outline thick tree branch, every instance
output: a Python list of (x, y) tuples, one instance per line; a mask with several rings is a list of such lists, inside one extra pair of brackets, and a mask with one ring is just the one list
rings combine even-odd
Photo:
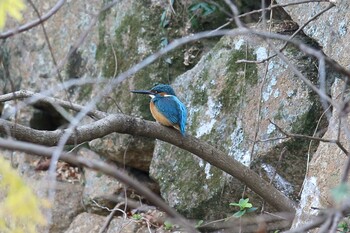
[[(68, 144), (79, 143), (102, 137), (111, 133), (116, 132), (120, 133), (159, 139), (177, 146), (194, 154), (236, 178), (245, 184), (279, 211), (295, 212), (294, 203), (254, 172), (223, 152), (204, 142), (196, 138), (189, 135), (184, 137), (176, 130), (162, 126), (155, 122), (146, 121), (141, 119), (132, 117), (122, 114), (113, 114), (90, 124), (81, 126), (76, 128), (68, 140)], [(17, 139), (49, 146), (53, 146), (57, 144), (61, 137), (65, 132), (65, 130), (47, 131), (36, 130), (0, 119), (0, 132), (5, 133), (7, 128)]]

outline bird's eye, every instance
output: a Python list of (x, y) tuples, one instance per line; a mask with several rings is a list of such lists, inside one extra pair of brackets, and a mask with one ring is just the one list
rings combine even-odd
[(156, 94), (158, 94), (160, 92), (156, 90), (152, 91)]

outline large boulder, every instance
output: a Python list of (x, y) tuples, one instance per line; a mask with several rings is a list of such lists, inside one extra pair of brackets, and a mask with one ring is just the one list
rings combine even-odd
[[(321, 209), (329, 208), (334, 202), (334, 196), (331, 195), (331, 190), (335, 189), (339, 185), (343, 170), (343, 167), (347, 158), (342, 150), (334, 144), (321, 142), (310, 162), (309, 169), (301, 195), (300, 200), (300, 204), (294, 222), (293, 227), (300, 226), (311, 220), (313, 216), (320, 214), (314, 207)], [(350, 19), (349, 11), (350, 5), (349, 1), (337, 1), (335, 5), (307, 25), (303, 31), (310, 37), (317, 41), (322, 47), (322, 51), (329, 57), (333, 59), (347, 69), (350, 64), (350, 56), (349, 58), (350, 47), (346, 46), (350, 38), (348, 23)], [(328, 7), (332, 3), (324, 2), (315, 2), (304, 4), (284, 8), (295, 22), (301, 25), (309, 21), (310, 18)], [(329, 120), (329, 126), (324, 136), (327, 139), (338, 139), (338, 130), (348, 126), (339, 126), (338, 116), (340, 111), (333, 111)], [(332, 88), (333, 101), (337, 102), (341, 101), (340, 96), (344, 89), (344, 82), (338, 79), (334, 84)], [(347, 149), (349, 144), (344, 133), (340, 132), (340, 140)], [(276, 1), (285, 4), (293, 1), (280, 1)], [(341, 74), (336, 76), (341, 78)], [(345, 118), (342, 122), (346, 122)]]
[[(312, 92), (310, 88), (294, 75), (286, 63), (275, 57), (265, 64), (247, 63), (237, 63), (239, 59), (252, 60), (261, 60), (272, 54), (267, 44), (253, 36), (238, 36), (236, 37), (225, 37), (207, 54), (200, 61), (195, 67), (177, 78), (174, 85), (179, 97), (187, 106), (189, 114), (187, 132), (213, 145), (247, 166), (250, 166), (268, 180), (274, 177), (273, 184), (286, 195), (295, 199), (299, 191), (304, 178), (309, 142), (304, 140), (283, 139), (283, 135), (272, 122), (288, 132), (312, 135), (322, 111), (318, 97)], [(169, 204), (188, 217), (199, 218), (217, 218), (226, 217), (233, 210), (229, 207), (229, 203), (238, 201), (244, 189), (243, 184), (202, 160), (185, 151), (168, 144), (157, 141), (150, 173), (160, 184), (162, 196)], [(315, 84), (317, 84), (317, 72), (314, 60), (305, 56), (294, 47), (289, 46), (286, 50), (286, 54), (290, 61), (294, 65)], [(283, 42), (273, 41), (275, 48), (281, 47)], [(306, 41), (306, 36), (299, 35), (299, 39)], [(281, 25), (277, 24), (275, 29), (281, 30)], [(254, 206), (260, 205), (255, 200)], [(284, 158), (279, 159), (282, 153)]]

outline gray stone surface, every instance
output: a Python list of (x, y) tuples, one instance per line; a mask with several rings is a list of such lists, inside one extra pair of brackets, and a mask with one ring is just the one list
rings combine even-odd
[[(106, 219), (106, 217), (94, 214), (88, 213), (82, 213), (75, 218), (69, 228), (65, 233), (78, 233), (85, 232), (98, 233), (102, 227)], [(138, 232), (145, 232), (143, 231), (138, 231), (141, 226), (135, 221), (128, 219), (125, 220), (121, 218), (114, 218), (111, 222), (109, 227), (107, 229), (106, 233), (119, 232), (131, 233)]]
[[(115, 203), (105, 198), (108, 196), (112, 196), (120, 194), (123, 190), (124, 185), (115, 179), (103, 174), (104, 173), (94, 171), (90, 169), (84, 168), (84, 188), (82, 198), (82, 203), (86, 211), (99, 214), (106, 213), (106, 210), (100, 207), (106, 207), (112, 209), (115, 205)], [(87, 149), (81, 148), (78, 154), (84, 158), (88, 160), (94, 160), (101, 161), (102, 159), (99, 155), (94, 152)]]
[[(321, 142), (319, 145), (309, 164), (309, 170), (304, 182), (304, 184), (300, 199), (299, 208), (297, 209), (296, 216), (294, 220), (293, 227), (301, 226), (311, 220), (321, 212), (314, 208), (324, 209), (330, 208), (335, 205), (336, 206), (340, 204), (335, 201), (335, 196), (332, 192), (339, 187), (342, 175), (344, 171), (344, 166), (347, 162), (348, 158), (340, 148), (336, 144)], [(328, 129), (323, 138), (328, 139), (336, 139), (338, 136), (339, 123), (338, 118), (338, 111), (334, 111), (333, 115), (330, 119), (330, 123)], [(332, 91), (334, 97), (333, 101), (339, 101), (339, 95), (343, 90), (344, 82), (338, 79), (333, 86)], [(343, 145), (348, 145), (348, 137), (343, 131), (340, 135), (340, 140)], [(344, 122), (340, 128), (346, 128)]]
[[(118, 232), (127, 233), (163, 233), (167, 232), (182, 233), (186, 233), (185, 231), (175, 230), (166, 230), (162, 227), (155, 227), (151, 225), (147, 226), (146, 220), (134, 220), (131, 218), (124, 219), (121, 217), (114, 217), (111, 221), (105, 232), (108, 233), (114, 233)], [(98, 233), (106, 221), (107, 217), (89, 213), (83, 213), (77, 216), (76, 216), (69, 228), (65, 233), (82, 233), (80, 232)]]
[[(310, 161), (310, 169), (306, 177), (304, 186), (301, 195), (300, 202), (296, 217), (294, 221), (293, 228), (304, 224), (308, 221), (315, 215), (320, 213), (311, 207), (316, 207), (322, 209), (327, 208), (335, 204), (331, 191), (339, 184), (345, 162), (347, 159), (342, 151), (336, 145), (328, 143), (320, 143), (317, 151)], [(323, 14), (307, 26), (304, 30), (305, 34), (314, 39), (321, 45), (325, 54), (346, 68), (350, 67), (350, 47), (347, 45), (350, 39), (349, 28), (350, 14), (349, 16), (350, 5), (348, 1), (336, 1), (334, 7)], [(300, 25), (304, 24), (313, 16), (327, 7), (331, 3), (321, 2), (304, 4), (293, 7), (286, 7), (285, 9), (290, 15), (293, 20)], [(330, 121), (328, 129), (324, 136), (327, 139), (336, 139), (338, 134), (338, 111), (333, 111)], [(332, 88), (332, 92), (333, 100), (337, 102), (340, 101), (339, 97), (343, 90), (344, 83), (338, 79), (334, 84)], [(348, 148), (348, 137), (341, 133), (341, 142)], [(288, 3), (292, 1), (278, 1), (277, 2)], [(346, 129), (345, 124), (339, 129)]]
[(56, 188), (56, 193), (55, 200), (54, 204), (52, 208), (52, 220), (53, 224), (49, 228), (49, 233), (58, 233), (68, 228), (74, 217), (83, 211), (82, 200), (82, 193), (83, 187), (79, 184), (72, 184), (65, 182), (58, 182)]
[[(334, 7), (323, 14), (306, 26), (304, 30), (305, 34), (314, 39), (321, 45), (325, 54), (339, 62), (342, 66), (348, 67), (350, 63), (348, 41), (350, 40), (349, 27), (350, 14), (349, 16), (350, 5), (349, 1), (340, 0), (336, 2)], [(285, 7), (285, 9), (292, 19), (301, 26), (318, 13), (327, 7), (331, 3), (325, 2), (313, 2), (315, 3), (302, 4), (291, 7)], [(278, 0), (276, 1), (285, 4), (292, 2), (292, 0)]]

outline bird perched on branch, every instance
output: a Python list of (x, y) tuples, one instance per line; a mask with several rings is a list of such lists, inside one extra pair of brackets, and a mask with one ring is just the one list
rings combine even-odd
[(175, 128), (180, 131), (182, 135), (185, 135), (185, 129), (187, 118), (187, 111), (185, 105), (177, 98), (175, 93), (173, 89), (170, 85), (160, 84), (154, 87), (150, 90), (133, 90), (130, 92), (141, 94), (147, 94), (151, 97), (150, 106), (150, 110), (152, 114), (156, 121), (165, 126), (170, 126)]

